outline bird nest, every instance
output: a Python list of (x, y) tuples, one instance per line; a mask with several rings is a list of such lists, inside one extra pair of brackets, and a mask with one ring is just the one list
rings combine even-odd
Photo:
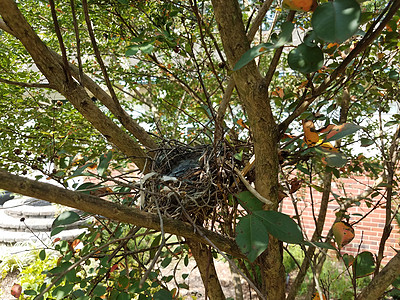
[(210, 219), (214, 212), (227, 204), (228, 195), (239, 191), (240, 185), (233, 168), (242, 162), (234, 159), (232, 150), (225, 145), (214, 147), (210, 145), (194, 146), (176, 144), (168, 145), (157, 151), (152, 168), (152, 172), (146, 174), (142, 180), (142, 190), (144, 194), (141, 205), (145, 210), (153, 213), (158, 212), (168, 217), (186, 219), (190, 218), (199, 222)]

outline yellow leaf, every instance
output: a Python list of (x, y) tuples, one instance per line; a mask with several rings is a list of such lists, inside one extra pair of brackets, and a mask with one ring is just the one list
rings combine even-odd
[(319, 136), (315, 129), (315, 127), (313, 121), (309, 120), (304, 120), (302, 121), (304, 134), (304, 139), (308, 146), (311, 147), (315, 146), (319, 141)]

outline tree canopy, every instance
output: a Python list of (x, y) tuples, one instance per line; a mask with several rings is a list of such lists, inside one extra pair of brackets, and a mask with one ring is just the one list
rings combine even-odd
[[(0, 188), (79, 209), (95, 217), (96, 222), (76, 240), (84, 246), (79, 252), (72, 243), (61, 241), (47, 248), (61, 252), (59, 264), (48, 273), (54, 280), (27, 291), (26, 295), (60, 298), (68, 294), (73, 299), (132, 299), (173, 299), (180, 290), (169, 291), (166, 278), (161, 278), (154, 265), (168, 266), (172, 258), (188, 260), (189, 254), (195, 258), (209, 299), (225, 299), (213, 263), (213, 255), (223, 255), (244, 278), (261, 299), (295, 299), (309, 267), (314, 272), (310, 292), (324, 293), (317, 274), (326, 256), (326, 249), (335, 249), (354, 285), (353, 297), (357, 299), (378, 299), (400, 275), (400, 255), (396, 255), (381, 269), (384, 245), (390, 234), (392, 220), (397, 216), (396, 181), (400, 127), (398, 108), (400, 0), (364, 1), (347, 0), (321, 1), (248, 1), (226, 0), (199, 1), (115, 0), (26, 1), (0, 0)], [(359, 255), (350, 263), (340, 251), (344, 243), (343, 230), (351, 231), (347, 209), (364, 200), (373, 210), (378, 196), (387, 209), (379, 252)], [(320, 191), (322, 199), (315, 220), (315, 233), (307, 239), (298, 215), (293, 218), (279, 212), (279, 204), (284, 197), (296, 198), (296, 192), (301, 186)], [(361, 173), (377, 181), (356, 199), (330, 193), (333, 179)], [(286, 292), (282, 255), (286, 244), (299, 244), (305, 254), (295, 281)], [(329, 236), (322, 236), (328, 202), (332, 199), (341, 205)], [(64, 225), (81, 218), (71, 211), (64, 221), (55, 222), (54, 233), (61, 231)], [(371, 282), (360, 291), (355, 278), (373, 276)], [(100, 261), (91, 274), (82, 265), (94, 258)], [(54, 179), (61, 187), (38, 181), (40, 179)], [(37, 181), (24, 177), (33, 174)], [(367, 270), (356, 266), (367, 265)]]

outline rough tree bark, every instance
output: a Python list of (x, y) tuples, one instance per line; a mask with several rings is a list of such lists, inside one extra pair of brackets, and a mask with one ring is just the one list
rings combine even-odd
[(224, 300), (226, 299), (221, 287), (215, 267), (214, 262), (211, 251), (207, 245), (188, 239), (187, 242), (191, 250), (193, 256), (195, 260), (200, 273), (205, 288), (206, 294), (210, 300)]
[[(273, 202), (275, 206), (266, 209), (277, 209), (278, 203), (278, 174), (279, 170), (277, 149), (279, 138), (278, 128), (273, 117), (268, 97), (268, 87), (254, 61), (232, 74), (240, 97), (243, 102), (247, 112), (254, 144), (256, 181), (256, 189), (260, 194)], [(234, 0), (225, 1), (221, 0), (212, 0), (214, 11), (227, 60), (231, 68), (250, 47), (246, 34), (241, 11), (238, 1)], [(284, 270), (282, 262), (282, 247), (279, 241), (271, 237), (266, 251), (258, 260), (264, 282), (261, 288), (263, 293), (267, 295), (269, 299), (285, 299), (285, 289)]]

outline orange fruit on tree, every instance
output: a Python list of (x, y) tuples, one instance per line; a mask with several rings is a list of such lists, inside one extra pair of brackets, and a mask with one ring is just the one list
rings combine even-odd
[(298, 11), (308, 12), (309, 11), (314, 11), (318, 5), (317, 0), (283, 0), (282, 5), (282, 7), (288, 9)]

